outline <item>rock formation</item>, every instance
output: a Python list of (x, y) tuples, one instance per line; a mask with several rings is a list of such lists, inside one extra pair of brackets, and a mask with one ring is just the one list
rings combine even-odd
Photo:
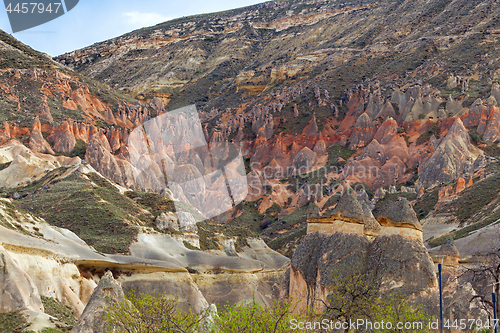
[(12, 141), (0, 148), (0, 163), (10, 163), (7, 168), (0, 171), (0, 187), (9, 188), (14, 188), (27, 185), (42, 178), (48, 171), (53, 170), (59, 167), (73, 165), (80, 163), (80, 157), (70, 158), (62, 156), (56, 157), (49, 155), (33, 153), (27, 147), (16, 141)]
[(113, 326), (106, 320), (104, 315), (114, 302), (124, 302), (125, 300), (123, 291), (119, 283), (115, 281), (111, 272), (112, 271), (108, 271), (101, 279), (97, 287), (94, 291), (85, 309), (74, 328), (70, 331), (73, 333), (84, 333), (105, 332)]
[(422, 229), (416, 214), (408, 200), (404, 198), (400, 198), (399, 200), (386, 203), (381, 209), (378, 215), (378, 220), (382, 228), (380, 232), (380, 236), (396, 235), (398, 234), (408, 238), (423, 242)]
[[(385, 271), (391, 273), (384, 279), (387, 289), (398, 290), (406, 294), (423, 295), (436, 291), (437, 283), (431, 258), (421, 243), (403, 237), (399, 235), (377, 237), (372, 244), (366, 237), (350, 233), (337, 232), (333, 234), (310, 233), (305, 237), (293, 255), (290, 276), (290, 296), (296, 300), (300, 299), (301, 307), (313, 306), (319, 309), (323, 308), (320, 299), (326, 300), (333, 280), (332, 272), (354, 267), (366, 267), (366, 269)], [(390, 285), (395, 285), (391, 289)]]
[(30, 277), (21, 269), (0, 244), (0, 313), (10, 312), (29, 309), (35, 311), (40, 312), (44, 311), (40, 296), (37, 288)]
[(419, 167), (419, 183), (426, 188), (430, 187), (435, 184), (447, 182), (456, 179), (460, 176), (466, 176), (470, 174), (474, 162), (481, 152), (471, 144), (469, 135), (461, 120), (457, 118), (453, 125), (430, 158)]
[(57, 130), (56, 130), (47, 138), (54, 143), (54, 150), (57, 152), (66, 153), (70, 153), (74, 148), (76, 144), (76, 140), (74, 135), (71, 130), (70, 125), (68, 121), (63, 121)]
[(356, 120), (355, 127), (349, 139), (349, 148), (352, 150), (366, 146), (367, 144), (371, 142), (375, 134), (376, 130), (375, 126), (370, 118), (367, 113), (364, 113)]
[(50, 145), (45, 139), (42, 134), (41, 130), (41, 126), (40, 122), (38, 118), (36, 118), (34, 122), (32, 131), (30, 136), (29, 143), (29, 148), (33, 151), (48, 154), (55, 154)]

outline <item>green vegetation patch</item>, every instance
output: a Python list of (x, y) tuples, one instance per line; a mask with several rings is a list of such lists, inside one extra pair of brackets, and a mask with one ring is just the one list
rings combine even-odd
[(12, 162), (7, 162), (9, 163), (4, 163), (0, 164), (0, 171), (5, 169), (9, 167), (11, 163)]
[(417, 214), (417, 216), (420, 220), (426, 217), (434, 208), (438, 202), (439, 198), (439, 194), (437, 189), (433, 191), (424, 193), (424, 195), (416, 201), (413, 208)]
[(125, 196), (133, 200), (137, 203), (143, 206), (149, 210), (156, 218), (163, 212), (175, 212), (175, 207), (174, 203), (166, 198), (159, 194), (153, 193), (148, 193), (136, 191), (129, 191), (125, 193)]
[(42, 296), (41, 298), (44, 308), (45, 313), (57, 319), (55, 323), (57, 328), (54, 332), (69, 332), (76, 324), (77, 320), (69, 307), (65, 306), (61, 302), (54, 298), (50, 298)]
[(29, 210), (35, 214), (46, 219), (50, 224), (68, 229), (74, 232), (88, 244), (97, 250), (106, 253), (128, 253), (130, 244), (136, 240), (139, 228), (143, 226), (154, 227), (154, 219), (152, 215), (132, 200), (123, 195), (110, 183), (96, 174), (87, 174), (88, 179), (79, 173), (75, 173), (57, 182), (50, 182), (42, 187), (20, 190), (28, 195), (17, 201), (20, 207)]
[(439, 138), (440, 136), (440, 131), (439, 127), (437, 123), (432, 123), (432, 124), (428, 130), (419, 136), (416, 142), (417, 145), (420, 145), (424, 143), (429, 141), (433, 134), (436, 138)]
[[(346, 164), (347, 159), (351, 157), (356, 151), (354, 150), (350, 150), (350, 149), (339, 144), (335, 144), (327, 148), (328, 156), (328, 160), (327, 165), (330, 167), (340, 167)], [(343, 158), (342, 159), (346, 161), (340, 161), (339, 162), (339, 158)]]
[(480, 211), (494, 200), (498, 198), (498, 194), (500, 191), (500, 173), (496, 174), (475, 183), (468, 189), (456, 200), (442, 207), (444, 212), (452, 212), (455, 214), (462, 224), (464, 223)]
[(478, 133), (477, 132), (477, 126), (474, 126), (476, 127), (472, 127), (469, 131), (469, 134), (471, 138), (472, 143), (476, 145), (483, 143), (483, 139), (481, 135)]
[[(85, 159), (86, 149), (87, 151), (87, 144), (83, 140), (77, 139), (76, 144), (71, 153), (56, 153), (56, 156), (79, 157), (82, 159)], [(53, 146), (53, 142), (50, 142), (52, 146)]]
[(493, 145), (491, 146), (490, 146), (482, 148), (486, 154), (486, 155), (494, 157), (500, 157), (500, 147), (497, 145)]
[(295, 247), (291, 247), (287, 250), (287, 246), (291, 244), (299, 244), (304, 237), (306, 236), (307, 232), (307, 225), (304, 225), (297, 228), (291, 230), (279, 236), (268, 243), (268, 246), (272, 249), (281, 253), (286, 256), (290, 258), (292, 257), (295, 249)]
[(0, 315), (0, 332), (5, 333), (16, 333), (25, 332), (29, 325), (26, 319), (20, 311), (14, 311), (16, 312), (2, 313)]
[(244, 247), (249, 245), (247, 239), (249, 238), (258, 237), (257, 233), (253, 231), (248, 227), (239, 226), (232, 221), (227, 224), (223, 224), (210, 220), (197, 223), (198, 229), (198, 233), (200, 240), (200, 246), (202, 250), (207, 250), (220, 249), (216, 240), (217, 234), (222, 234), (226, 237), (231, 238), (235, 238), (235, 250), (240, 253)]

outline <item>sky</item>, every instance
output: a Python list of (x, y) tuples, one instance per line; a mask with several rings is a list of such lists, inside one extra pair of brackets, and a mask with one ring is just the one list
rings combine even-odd
[[(95, 43), (110, 39), (140, 28), (150, 26), (176, 18), (198, 14), (215, 12), (252, 5), (263, 2), (263, 0), (215, 0), (211, 1), (203, 0), (162, 0), (80, 0), (76, 7), (59, 18), (34, 28), (13, 34), (15, 38), (37, 50), (55, 56), (91, 45)], [(12, 30), (5, 9), (0, 7), (0, 29), (12, 34)]]

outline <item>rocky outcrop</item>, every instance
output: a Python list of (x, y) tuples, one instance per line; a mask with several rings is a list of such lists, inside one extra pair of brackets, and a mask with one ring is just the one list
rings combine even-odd
[(382, 289), (402, 292), (406, 294), (421, 295), (434, 292), (437, 286), (433, 263), (423, 244), (398, 235), (381, 237), (376, 238), (372, 244), (365, 236), (337, 232), (331, 235), (316, 233), (308, 234), (303, 240), (292, 257), (292, 264), (290, 274), (290, 295), (295, 300), (300, 299), (302, 308), (313, 306), (319, 309), (323, 308), (319, 299), (326, 300), (329, 288), (335, 280), (335, 271), (338, 275), (345, 270), (355, 267), (372, 271), (387, 272), (388, 276), (384, 277)]
[(361, 205), (357, 199), (355, 192), (351, 188), (347, 188), (344, 192), (335, 208), (332, 213), (333, 215), (337, 215), (340, 217), (347, 219), (352, 219), (353, 222), (359, 222), (364, 223), (364, 216), (363, 209)]
[(437, 184), (454, 180), (461, 176), (466, 176), (470, 174), (474, 162), (481, 152), (471, 144), (469, 135), (461, 120), (457, 118), (453, 125), (429, 159), (422, 164), (419, 168), (419, 183), (426, 188), (430, 187)]
[(71, 153), (74, 148), (76, 144), (76, 140), (74, 135), (71, 130), (70, 125), (68, 121), (63, 121), (59, 127), (59, 128), (54, 131), (47, 139), (54, 142), (54, 151), (62, 153)]
[(308, 147), (304, 147), (294, 158), (293, 161), (293, 165), (299, 174), (305, 173), (311, 170), (316, 165), (317, 161), (317, 157), (315, 153), (310, 149)]
[(47, 101), (45, 97), (44, 100), (42, 104), (39, 117), (44, 120), (48, 121), (49, 122), (53, 122), (53, 118), (48, 105), (47, 106)]
[(57, 167), (77, 164), (81, 162), (79, 157), (72, 158), (64, 157), (55, 157), (51, 155), (39, 154), (32, 153), (28, 148), (16, 141), (12, 141), (8, 144), (0, 147), (0, 163), (10, 163), (8, 167), (0, 171), (0, 187), (10, 188), (14, 188), (32, 183), (32, 182), (40, 179), (49, 171), (56, 169)]
[(380, 211), (378, 215), (378, 220), (382, 226), (406, 226), (406, 227), (422, 231), (422, 228), (419, 221), (413, 208), (406, 198), (401, 198), (396, 201), (390, 201), (383, 206)]
[(0, 313), (17, 311), (29, 309), (38, 312), (43, 312), (43, 307), (39, 293), (37, 288), (30, 277), (21, 269), (0, 244)]
[(477, 131), (479, 134), (483, 135), (483, 139), (487, 144), (491, 145), (500, 140), (500, 109), (497, 107), (491, 107), (486, 117), (482, 117), (478, 126)]
[(459, 266), (459, 260), (460, 254), (452, 239), (451, 239), (443, 243), (439, 248), (431, 249), (430, 253), (435, 263), (443, 263), (444, 271), (457, 277), (457, 269)]
[(363, 212), (364, 216), (364, 234), (369, 237), (376, 237), (380, 235), (381, 228), (382, 228), (380, 224), (375, 218), (371, 210), (367, 204), (366, 203), (362, 203)]
[(383, 206), (378, 214), (378, 220), (382, 228), (380, 234), (381, 236), (400, 235), (416, 241), (423, 242), (423, 237), (422, 226), (421, 226), (414, 210), (406, 198), (401, 198), (396, 201), (390, 201)]
[(121, 286), (113, 277), (111, 271), (108, 271), (101, 279), (97, 287), (93, 293), (85, 309), (74, 328), (70, 331), (73, 333), (90, 333), (105, 332), (112, 328), (111, 324), (106, 319), (105, 314), (112, 304), (116, 302), (124, 302), (125, 300), (124, 293)]
[(45, 139), (42, 134), (41, 130), (41, 126), (40, 122), (38, 118), (36, 118), (34, 122), (32, 131), (29, 140), (29, 148), (33, 151), (48, 154), (55, 154), (50, 145)]
[[(151, 175), (152, 171), (146, 167), (144, 172), (137, 176), (138, 180), (136, 183), (134, 171), (138, 174), (140, 172), (134, 170), (131, 164), (127, 161), (115, 156), (97, 139), (92, 139), (87, 147), (85, 159), (93, 168), (102, 174), (102, 175), (116, 183), (124, 185), (130, 188), (134, 188), (137, 187), (145, 189), (148, 187), (159, 191), (163, 189), (163, 186), (156, 181), (156, 177)], [(156, 170), (158, 175), (162, 173), (158, 170)]]
[(352, 150), (363, 147), (370, 143), (374, 136), (376, 131), (376, 129), (372, 121), (367, 113), (363, 113), (357, 120), (355, 124), (355, 127), (349, 139), (349, 148)]

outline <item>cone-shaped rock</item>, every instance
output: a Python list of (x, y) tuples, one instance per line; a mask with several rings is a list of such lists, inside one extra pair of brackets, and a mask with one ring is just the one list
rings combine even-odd
[(337, 215), (341, 217), (354, 220), (353, 222), (357, 222), (359, 223), (364, 221), (363, 209), (356, 197), (356, 195), (351, 188), (347, 188), (344, 192), (339, 201), (337, 205), (333, 211), (333, 215)]
[(380, 211), (378, 218), (378, 220), (382, 226), (394, 226), (407, 227), (415, 229), (422, 231), (422, 228), (420, 224), (416, 214), (408, 200), (404, 198), (402, 198), (396, 201), (391, 201), (385, 204)]

